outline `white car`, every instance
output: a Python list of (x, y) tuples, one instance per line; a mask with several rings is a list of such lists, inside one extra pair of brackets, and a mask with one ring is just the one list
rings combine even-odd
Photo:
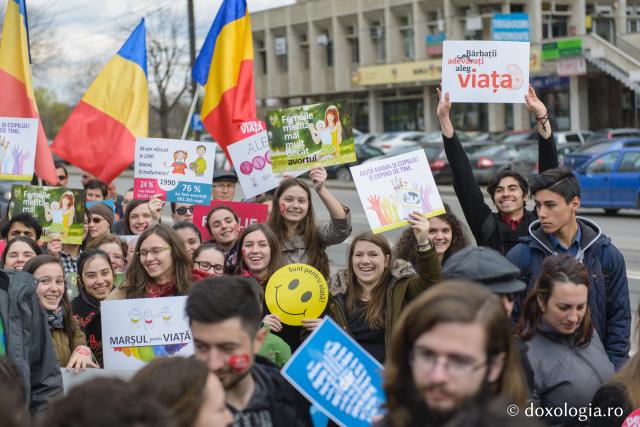
[(562, 131), (554, 132), (555, 137), (558, 144), (571, 143), (578, 143), (585, 144), (594, 133), (594, 132), (587, 130), (579, 130), (577, 131)]
[(418, 141), (425, 136), (425, 132), (411, 131), (404, 131), (400, 132), (389, 132), (381, 134), (380, 136), (368, 144), (381, 150), (386, 153), (391, 149), (406, 145), (413, 145)]

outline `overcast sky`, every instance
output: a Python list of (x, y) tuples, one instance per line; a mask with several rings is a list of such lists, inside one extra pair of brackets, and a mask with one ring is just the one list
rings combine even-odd
[[(171, 7), (174, 13), (186, 16), (187, 0), (27, 0), (28, 9), (46, 10), (47, 15), (54, 19), (54, 38), (60, 49), (59, 73), (66, 74), (65, 69), (94, 60), (103, 63), (118, 50), (127, 35), (122, 28), (134, 28), (140, 18), (145, 17), (149, 20), (161, 7)], [(199, 50), (222, 0), (193, 0), (195, 9), (197, 49)], [(249, 11), (253, 12), (294, 3), (296, 0), (247, 0)], [(64, 90), (56, 83), (45, 78), (35, 84), (55, 85), (59, 96), (65, 98)], [(0, 9), (3, 20), (7, 0), (0, 0)]]

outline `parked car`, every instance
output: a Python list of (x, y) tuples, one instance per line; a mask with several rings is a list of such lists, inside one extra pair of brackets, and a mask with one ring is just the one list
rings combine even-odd
[(586, 207), (592, 207), (603, 208), (607, 214), (616, 214), (620, 208), (640, 208), (640, 144), (633, 147), (614, 148), (596, 155), (574, 171), (580, 183), (581, 189), (581, 206)]
[(473, 155), (469, 156), (474, 176), (478, 184), (487, 184), (496, 173), (511, 168), (511, 163), (517, 156), (520, 151), (526, 149), (532, 145), (537, 145), (537, 141), (522, 141), (507, 143), (490, 145), (475, 152)]
[(591, 142), (578, 149), (571, 153), (565, 155), (562, 162), (562, 165), (572, 170), (576, 169), (595, 155), (607, 151), (617, 149), (621, 149), (625, 147), (640, 147), (640, 138), (620, 138), (613, 140), (602, 140)]
[(328, 179), (337, 179), (341, 181), (352, 181), (350, 169), (351, 166), (359, 165), (369, 159), (384, 156), (384, 152), (378, 148), (364, 144), (354, 144), (357, 161), (346, 164), (333, 165), (325, 167)]
[(600, 129), (595, 131), (589, 138), (589, 142), (594, 141), (605, 139), (610, 140), (618, 138), (627, 137), (640, 137), (640, 129), (632, 128), (608, 128), (606, 129)]
[(384, 133), (374, 140), (368, 143), (368, 145), (378, 148), (386, 153), (393, 148), (399, 147), (405, 145), (410, 146), (415, 143), (417, 139), (419, 139), (425, 135), (425, 132), (407, 131), (401, 132), (390, 132)]
[(587, 130), (579, 130), (577, 131), (562, 131), (554, 132), (555, 137), (557, 143), (561, 145), (568, 143), (578, 143), (585, 144), (595, 132)]
[(494, 134), (493, 138), (496, 142), (501, 143), (507, 143), (528, 141), (537, 140), (537, 130), (514, 130), (506, 131)]
[[(525, 177), (530, 182), (539, 172), (538, 144), (534, 144), (521, 150), (513, 160), (511, 164), (511, 169)], [(564, 156), (582, 147), (582, 144), (578, 142), (572, 142), (561, 145), (557, 148), (559, 161), (561, 164)]]

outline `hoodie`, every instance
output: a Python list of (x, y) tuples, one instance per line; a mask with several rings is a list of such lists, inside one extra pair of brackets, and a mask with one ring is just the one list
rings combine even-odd
[[(628, 358), (630, 347), (631, 314), (628, 284), (624, 259), (621, 253), (601, 231), (600, 227), (595, 222), (583, 217), (576, 217), (582, 233), (578, 252), (575, 257), (587, 267), (590, 281), (589, 300), (592, 321), (603, 343), (610, 360), (618, 370)], [(513, 313), (513, 320), (518, 320), (521, 303), (528, 292), (535, 284), (544, 258), (550, 255), (556, 255), (549, 237), (544, 231), (539, 221), (535, 221), (529, 227), (529, 236), (521, 238), (519, 243), (508, 252), (507, 258), (521, 269), (521, 280), (527, 284), (527, 290), (516, 301)]]

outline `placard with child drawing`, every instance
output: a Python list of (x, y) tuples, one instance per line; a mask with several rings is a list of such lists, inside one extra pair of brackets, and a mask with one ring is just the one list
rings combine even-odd
[(351, 173), (370, 226), (374, 234), (405, 226), (407, 223), (406, 219), (412, 211), (418, 211), (428, 218), (446, 213), (424, 151), (418, 150), (412, 152), (351, 167)]
[(314, 104), (271, 111), (266, 114), (266, 121), (271, 152), (270, 158), (272, 169), (276, 173), (307, 170), (315, 166), (324, 166), (354, 162), (356, 158), (351, 120), (349, 113), (348, 102), (343, 100), (326, 103)]
[(148, 200), (157, 194), (162, 195), (162, 199), (171, 202), (194, 204), (208, 204), (211, 199), (211, 190), (215, 157), (216, 144), (200, 141), (176, 140), (153, 138), (138, 138), (136, 141), (134, 167), (134, 198), (138, 200)]
[(0, 117), (0, 180), (25, 180), (29, 181), (33, 178), (38, 128), (38, 120), (27, 118), (14, 118)]

